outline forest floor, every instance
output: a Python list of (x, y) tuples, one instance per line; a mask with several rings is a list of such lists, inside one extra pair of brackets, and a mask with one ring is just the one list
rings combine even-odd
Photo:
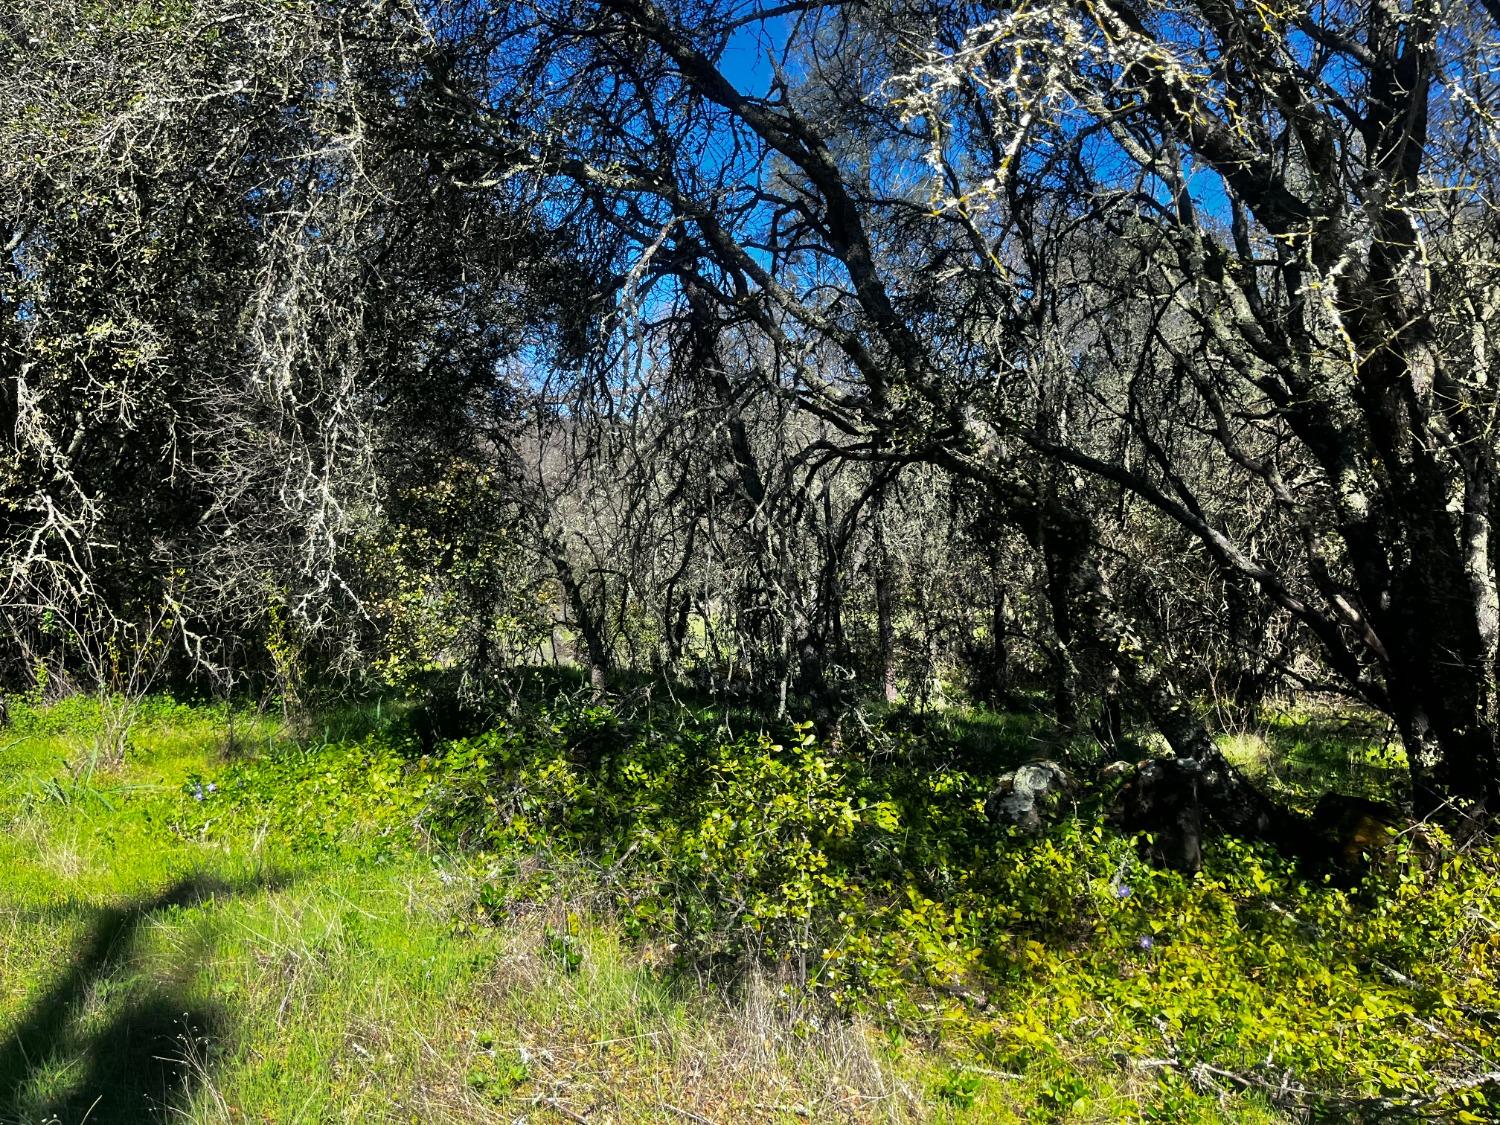
[[(859, 988), (788, 987), (785, 963), (726, 976), (682, 956), (681, 935), (643, 909), (661, 896), (619, 892), (641, 841), (568, 864), (536, 841), (569, 830), (532, 809), (530, 835), (506, 812), (507, 844), (446, 831), (429, 810), (461, 793), (471, 750), (415, 783), (409, 764), (369, 748), (381, 740), (379, 714), (357, 711), (300, 734), (269, 717), (153, 700), (137, 718), (121, 763), (94, 762), (100, 720), (84, 700), (38, 712), (0, 732), (0, 1122), (583, 1122), (1290, 1120), (1311, 1109), (1354, 1120), (1356, 1102), (1409, 1087), (1451, 1119), (1489, 1120), (1483, 1082), (1444, 1102), (1469, 1059), (1494, 1051), (1493, 1024), (1473, 1015), (1475, 999), (1493, 998), (1497, 881), (1491, 868), (1439, 901), (1473, 913), (1458, 938), (1418, 926), (1410, 958), (1388, 931), (1390, 912), (1370, 930), (1408, 985), (1382, 984), (1361, 941), (1339, 930), (1343, 892), (1300, 887), (1244, 858), (1192, 885), (1133, 871), (1134, 901), (1121, 889), (1130, 847), (1092, 827), (1011, 853), (1037, 899), (996, 934), (994, 917), (968, 935), (960, 893), (865, 907), (914, 933), (944, 909), (931, 938), (902, 946), (895, 930), (860, 930), (827, 957), (864, 957)], [(1094, 899), (1144, 913), (1099, 916), (1061, 941), (1040, 918), (1078, 905)], [(1348, 1081), (1337, 1102), (1297, 1103), (1318, 1080), (1320, 1060)], [(911, 968), (987, 942), (993, 947), (950, 977)], [(1412, 980), (1432, 940), (1449, 941), (1436, 979)], [(1280, 1035), (1298, 1072), (1254, 1065)], [(752, 899), (758, 934), (782, 915)], [(1275, 911), (1300, 896), (1299, 919), (1284, 925)], [(896, 1002), (896, 995), (945, 996), (944, 1004)], [(1030, 902), (1014, 885), (990, 898)], [(724, 874), (699, 858), (695, 879)], [(840, 899), (867, 893), (854, 885), (831, 887)], [(1085, 879), (1078, 864), (1113, 864)]]

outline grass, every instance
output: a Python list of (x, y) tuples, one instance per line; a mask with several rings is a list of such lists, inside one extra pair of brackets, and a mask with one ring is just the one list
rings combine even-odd
[[(1497, 1051), (1500, 867), (1489, 853), (1403, 860), (1354, 889), (1312, 881), (1263, 849), (1220, 842), (1198, 880), (1151, 870), (1087, 808), (1039, 838), (1016, 838), (985, 821), (982, 799), (996, 772), (1050, 744), (1033, 718), (956, 712), (936, 720), (887, 715), (879, 754), (745, 731), (730, 735), (711, 714), (617, 711), (560, 699), (552, 709), (535, 700), (479, 738), (440, 741), (439, 753), (418, 756), (417, 713), (352, 707), (291, 729), (274, 717), (148, 700), (118, 766), (87, 772), (95, 723), (88, 700), (30, 712), (0, 735), (0, 1122), (527, 1122), (1283, 1121), (1320, 1106), (1325, 1119), (1360, 1120), (1362, 1100), (1412, 1093), (1444, 1112), (1490, 1113), (1475, 1075)], [(1268, 723), (1231, 748), (1292, 797), (1315, 799), (1316, 779), (1298, 761), (1353, 779), (1378, 752), (1374, 737), (1305, 716)], [(1301, 1109), (1277, 1110), (1275, 1083), (1302, 1084)]]
[(667, 953), (627, 942), (610, 919), (557, 895), (510, 911), (502, 924), (489, 923), (474, 908), (485, 872), (410, 835), (394, 841), (355, 825), (333, 846), (291, 835), (270, 816), (195, 829), (192, 786), (222, 775), (228, 757), (285, 741), (280, 725), (264, 717), (237, 715), (232, 747), (223, 711), (158, 706), (136, 725), (123, 766), (76, 782), (67, 768), (87, 754), (87, 707), (65, 707), (0, 742), (0, 1122), (240, 1122), (586, 1120), (593, 1122), (992, 1119), (1005, 1107), (950, 1088), (956, 1063), (903, 1051), (869, 1026), (796, 1010), (769, 981), (753, 979), (730, 995), (694, 989), (667, 970)]
[(1254, 729), (1223, 736), (1220, 743), (1228, 757), (1289, 806), (1309, 812), (1319, 796), (1330, 790), (1361, 797), (1398, 803), (1406, 797), (1409, 785), (1405, 755), (1390, 725), (1374, 714), (1305, 706), (1272, 710), (1261, 716)]

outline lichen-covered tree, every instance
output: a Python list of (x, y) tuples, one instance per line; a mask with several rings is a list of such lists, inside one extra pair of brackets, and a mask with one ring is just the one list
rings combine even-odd
[[(510, 30), (541, 62), (514, 74), (567, 73), (569, 87), (519, 115), (471, 104), (496, 160), (521, 148), (643, 246), (660, 244), (723, 320), (753, 324), (788, 357), (777, 390), (831, 422), (847, 457), (929, 461), (983, 482), (1056, 565), (1059, 597), (1184, 757), (1212, 760), (1212, 744), (1149, 621), (1122, 604), (1108, 575), (1117, 524), (1096, 498), (1124, 496), (1191, 538), (1206, 570), (1239, 600), (1253, 596), (1318, 644), (1329, 682), (1390, 714), (1407, 746), (1417, 807), (1492, 807), (1497, 799), (1496, 619), (1489, 508), (1493, 466), (1491, 340), (1484, 325), (1494, 298), (1494, 27), (1483, 14), (1432, 4), (1366, 0), (1273, 11), (1210, 3), (798, 5), (601, 0), (529, 4)], [(750, 27), (775, 45), (774, 65), (758, 76), (730, 72), (728, 48)], [(1273, 515), (1274, 535), (1235, 515), (1247, 503)]]

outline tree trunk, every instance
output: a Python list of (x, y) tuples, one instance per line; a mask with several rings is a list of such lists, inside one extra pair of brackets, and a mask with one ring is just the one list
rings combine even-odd
[(893, 606), (894, 597), (893, 584), (884, 550), (882, 548), (877, 554), (874, 576), (880, 673), (883, 696), (886, 703), (894, 704), (899, 697), (895, 652), (894, 611)]
[(1196, 871), (1201, 863), (1201, 836), (1206, 827), (1287, 847), (1297, 847), (1299, 818), (1272, 802), (1224, 758), (1190, 700), (1185, 698), (1157, 653), (1148, 646), (1119, 611), (1105, 577), (1092, 557), (1084, 556), (1078, 567), (1077, 611), (1113, 661), (1125, 690), (1141, 701), (1152, 722), (1174, 751), (1175, 759), (1149, 762), (1142, 768), (1123, 797), (1124, 821), (1127, 828), (1155, 835), (1154, 858), (1179, 870)]
[(1274, 671), (1269, 645), (1268, 633), (1271, 617), (1271, 607), (1265, 599), (1257, 597), (1252, 583), (1241, 574), (1224, 573), (1228, 631), (1231, 650), (1229, 656), (1229, 703), (1234, 712), (1246, 719), (1253, 719), (1273, 683)]
[(583, 654), (588, 671), (590, 684), (596, 698), (602, 696), (606, 688), (610, 666), (609, 650), (601, 623), (593, 612), (559, 541), (549, 536), (554, 569), (574, 619), (574, 623), (583, 642)]
[(981, 698), (993, 706), (1005, 708), (1011, 701), (1009, 626), (1009, 601), (1007, 588), (997, 580), (993, 586), (994, 592), (990, 612), (988, 652), (984, 656), (984, 668), (978, 679)]
[(1448, 500), (1458, 486), (1448, 468), (1410, 439), (1389, 436), (1396, 423), (1390, 413), (1405, 415), (1406, 406), (1389, 400), (1377, 401), (1374, 389), (1366, 390), (1366, 414), (1379, 417), (1389, 439), (1382, 458), (1388, 470), (1378, 514), (1343, 529), (1364, 610), (1376, 638), (1386, 697), (1381, 703), (1399, 730), (1408, 758), (1414, 811), (1420, 816), (1455, 813), (1478, 822), (1500, 810), (1500, 721), (1496, 697), (1496, 607), (1494, 574), (1488, 551), (1488, 494), (1484, 484), (1464, 484), (1467, 512), (1452, 513)]
[(1077, 730), (1079, 713), (1078, 694), (1078, 671), (1075, 652), (1074, 590), (1082, 563), (1082, 550), (1074, 536), (1054, 526), (1043, 542), (1043, 556), (1046, 574), (1046, 595), (1053, 625), (1054, 645), (1049, 655), (1054, 718), (1062, 734), (1071, 734)]

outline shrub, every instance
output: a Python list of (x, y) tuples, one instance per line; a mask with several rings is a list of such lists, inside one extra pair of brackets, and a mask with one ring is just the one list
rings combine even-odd
[[(416, 828), (475, 856), (477, 870), (498, 873), (479, 903), (498, 919), (569, 864), (595, 867), (594, 885), (636, 934), (675, 949), (682, 963), (723, 976), (753, 964), (778, 966), (787, 985), (925, 1037), (958, 1039), (992, 1065), (1034, 1076), (1040, 1101), (1066, 1113), (1100, 1075), (1145, 1075), (1169, 1119), (1193, 1090), (1248, 1089), (1299, 1107), (1347, 1116), (1381, 1104), (1446, 1116), (1490, 1114), (1497, 1091), (1479, 1081), (1500, 1030), (1500, 862), (1494, 849), (1403, 844), (1357, 888), (1308, 877), (1268, 848), (1225, 838), (1212, 843), (1197, 879), (1142, 865), (1137, 841), (1108, 830), (1089, 808), (1036, 839), (1007, 834), (983, 816), (992, 775), (919, 730), (881, 734), (881, 747), (824, 747), (806, 725), (729, 736), (708, 716), (623, 716), (603, 707), (560, 700), (545, 712), (419, 756), (417, 741), (393, 728), (356, 742), (281, 753), (229, 771), (214, 795), (184, 794), (194, 818), (257, 815), (312, 847), (378, 846)], [(972, 1084), (955, 1078), (942, 1097), (961, 1105)], [(566, 931), (551, 935), (564, 962), (572, 950)], [(537, 853), (565, 862), (536, 865)]]

